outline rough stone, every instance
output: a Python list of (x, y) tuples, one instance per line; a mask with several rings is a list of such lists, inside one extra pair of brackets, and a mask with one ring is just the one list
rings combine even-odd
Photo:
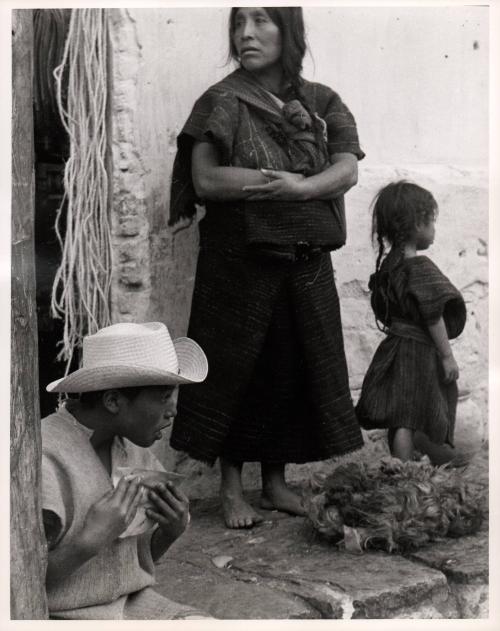
[(112, 316), (114, 321), (126, 320), (144, 321), (150, 302), (150, 292), (142, 292), (141, 299), (134, 303), (127, 294), (129, 289), (149, 289), (151, 285), (150, 258), (148, 239), (150, 229), (145, 202), (145, 178), (146, 172), (139, 149), (136, 123), (138, 70), (141, 59), (141, 48), (138, 42), (134, 23), (127, 11), (114, 10), (109, 13), (110, 21), (111, 45), (113, 53), (112, 78), (113, 89), (111, 102), (112, 116), (113, 209), (112, 220), (114, 247), (117, 254), (112, 285)]
[[(192, 502), (192, 521), (190, 527), (160, 562), (157, 569), (158, 589), (166, 595), (183, 603), (195, 605), (220, 618), (245, 619), (328, 618), (332, 619), (387, 618), (482, 618), (488, 617), (488, 458), (479, 454), (469, 465), (470, 478), (474, 480), (484, 517), (480, 531), (472, 536), (438, 541), (406, 557), (382, 552), (348, 553), (318, 538), (303, 518), (261, 510), (266, 521), (250, 530), (232, 530), (225, 528), (217, 497)], [(381, 432), (371, 432), (374, 453), (383, 454), (386, 447)], [(212, 560), (220, 556), (231, 557), (231, 562), (224, 568), (217, 568)], [(251, 491), (246, 497), (258, 508), (259, 491)], [(296, 472), (303, 483), (306, 467), (309, 471), (312, 465), (301, 465)], [(186, 458), (180, 462), (185, 473), (193, 462)], [(316, 463), (318, 473), (326, 463)], [(207, 466), (201, 477), (212, 471)]]
[[(204, 564), (192, 559), (185, 561), (176, 551), (168, 561), (157, 568), (157, 576), (162, 592), (169, 597), (184, 604), (192, 605), (196, 603), (197, 608), (207, 612), (217, 618), (234, 619), (265, 618), (284, 619), (317, 618), (317, 611), (301, 598), (286, 594), (262, 584), (258, 577), (254, 576), (239, 580), (234, 578), (230, 568), (219, 570), (208, 563)], [(189, 585), (189, 594), (186, 593), (186, 585)], [(259, 606), (258, 611), (254, 611), (257, 602)]]
[(489, 588), (488, 584), (481, 583), (468, 585), (458, 584), (452, 584), (451, 588), (451, 592), (455, 598), (461, 618), (468, 619), (481, 619), (489, 617)]
[(134, 290), (132, 292), (130, 286), (127, 291), (121, 292), (118, 298), (117, 308), (120, 314), (121, 320), (134, 321), (135, 315), (140, 307), (145, 311), (148, 307), (150, 296), (150, 291), (141, 289), (140, 291)]
[[(192, 507), (193, 520), (188, 530), (157, 567), (158, 589), (166, 595), (183, 603), (195, 605), (220, 618), (248, 619), (319, 618), (453, 618), (480, 615), (486, 611), (484, 592), (487, 576), (487, 550), (484, 545), (486, 533), (432, 546), (409, 559), (380, 552), (369, 552), (358, 555), (339, 550), (312, 534), (303, 518), (290, 517), (278, 512), (262, 511), (266, 521), (251, 530), (229, 530), (224, 527), (217, 500), (201, 500)], [(221, 555), (233, 558), (227, 567), (218, 569), (211, 560)], [(258, 496), (254, 492), (248, 499), (255, 504)], [(468, 555), (476, 555), (476, 563), (467, 560)], [(456, 565), (442, 562), (451, 558), (456, 560)]]
[(435, 544), (430, 548), (422, 550), (413, 554), (412, 558), (440, 571), (447, 577), (451, 593), (455, 599), (458, 612), (460, 618), (488, 618), (488, 589), (489, 579), (488, 556), (488, 533), (486, 527), (477, 535)]
[(412, 554), (411, 558), (421, 562), (444, 573), (451, 582), (463, 584), (476, 584), (480, 583), (487, 584), (489, 575), (488, 562), (488, 529), (482, 529), (477, 535), (464, 537), (457, 539), (448, 539), (443, 542), (435, 543), (432, 547), (426, 548)]
[(119, 232), (122, 236), (131, 237), (137, 236), (140, 234), (143, 223), (140, 218), (137, 217), (137, 215), (128, 215), (124, 216), (122, 215), (119, 219)]

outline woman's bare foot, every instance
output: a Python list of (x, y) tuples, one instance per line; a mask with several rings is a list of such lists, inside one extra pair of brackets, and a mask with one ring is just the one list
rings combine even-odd
[(261, 500), (261, 508), (269, 510), (277, 510), (295, 515), (305, 515), (306, 512), (300, 495), (288, 487), (285, 480), (285, 464), (271, 464), (261, 463), (263, 488)]
[(268, 489), (262, 493), (260, 507), (266, 510), (277, 510), (295, 515), (305, 515), (306, 511), (303, 505), (302, 498), (295, 492), (286, 486), (283, 488), (272, 490)]
[(227, 527), (232, 528), (249, 528), (263, 521), (263, 517), (246, 502), (243, 496), (243, 491), (241, 481), (241, 475), (243, 463), (230, 461), (224, 458), (220, 458), (221, 480), (220, 496), (224, 518)]
[(263, 521), (263, 516), (253, 509), (245, 500), (242, 495), (236, 496), (232, 496), (226, 493), (221, 493), (221, 499), (222, 507), (225, 523), (228, 528), (250, 528)]

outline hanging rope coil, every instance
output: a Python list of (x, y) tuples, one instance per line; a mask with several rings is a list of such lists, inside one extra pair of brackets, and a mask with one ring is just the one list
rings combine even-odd
[(53, 317), (65, 319), (63, 338), (59, 343), (62, 347), (57, 358), (66, 361), (66, 375), (69, 370), (76, 349), (82, 346), (83, 337), (111, 323), (110, 301), (112, 263), (112, 249), (108, 194), (109, 186), (106, 168), (107, 135), (106, 131), (108, 34), (106, 11), (102, 9), (72, 10), (62, 62), (54, 71), (58, 107), (64, 127), (69, 137), (70, 151), (64, 174), (64, 199), (58, 211), (55, 230), (62, 249), (62, 260), (55, 277), (52, 291), (51, 312)]

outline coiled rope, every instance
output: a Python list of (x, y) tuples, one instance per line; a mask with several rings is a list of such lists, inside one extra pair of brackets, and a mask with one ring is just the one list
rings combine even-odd
[[(64, 173), (64, 199), (57, 213), (55, 230), (62, 249), (62, 259), (54, 280), (51, 302), (51, 315), (56, 318), (64, 318), (64, 330), (57, 359), (66, 361), (66, 375), (69, 371), (76, 349), (82, 346), (83, 337), (111, 323), (110, 300), (112, 265), (112, 250), (108, 192), (109, 187), (106, 169), (107, 135), (106, 129), (108, 36), (106, 11), (102, 9), (80, 9), (72, 11), (62, 62), (54, 71), (58, 109), (70, 142), (70, 150)], [(66, 95), (63, 99), (63, 76)], [(65, 235), (61, 234), (65, 223)]]

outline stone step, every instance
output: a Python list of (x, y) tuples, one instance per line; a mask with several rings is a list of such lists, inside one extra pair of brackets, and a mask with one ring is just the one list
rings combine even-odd
[[(193, 519), (187, 531), (172, 547), (157, 567), (158, 591), (179, 602), (195, 606), (220, 619), (276, 619), (433, 618), (487, 617), (488, 569), (488, 542), (486, 525), (478, 535), (434, 544), (406, 558), (399, 555), (375, 551), (358, 554), (348, 553), (318, 539), (310, 529), (305, 518), (288, 516), (278, 512), (261, 511), (265, 518), (264, 522), (249, 530), (234, 530), (225, 528), (216, 499), (197, 502), (192, 506)], [(213, 561), (225, 562), (223, 557), (231, 558), (225, 566), (219, 568)], [(249, 500), (255, 504), (255, 495), (249, 495)]]

